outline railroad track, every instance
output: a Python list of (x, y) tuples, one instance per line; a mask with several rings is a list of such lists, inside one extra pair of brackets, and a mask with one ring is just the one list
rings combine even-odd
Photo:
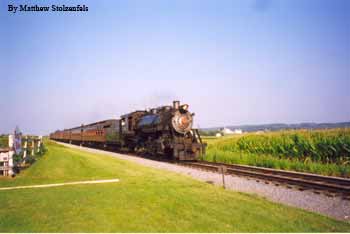
[(198, 161), (200, 162), (181, 162), (180, 165), (188, 166), (211, 171), (218, 172), (224, 168), (225, 174), (243, 176), (265, 181), (265, 183), (273, 183), (276, 185), (284, 184), (290, 187), (290, 185), (296, 187), (300, 190), (312, 190), (316, 193), (324, 193), (329, 196), (334, 196), (338, 195), (343, 197), (345, 199), (350, 200), (350, 179), (335, 177), (317, 175), (313, 174), (296, 172), (249, 166), (232, 164), (217, 163)]

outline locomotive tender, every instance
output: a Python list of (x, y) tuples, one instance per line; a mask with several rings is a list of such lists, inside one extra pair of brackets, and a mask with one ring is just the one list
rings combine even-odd
[(205, 144), (203, 144), (197, 129), (192, 129), (194, 113), (189, 112), (187, 104), (181, 105), (179, 101), (174, 101), (172, 106), (165, 106), (143, 111), (135, 111), (128, 114), (122, 115), (120, 119), (111, 119), (98, 122), (56, 132), (50, 134), (50, 139), (65, 142), (84, 145), (93, 145), (107, 148), (120, 149), (125, 148), (132, 151), (161, 155), (179, 160), (196, 160), (205, 153)]

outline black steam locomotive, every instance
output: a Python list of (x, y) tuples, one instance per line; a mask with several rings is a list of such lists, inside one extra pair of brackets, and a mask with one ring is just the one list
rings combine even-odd
[(187, 104), (181, 105), (179, 101), (174, 101), (172, 106), (165, 106), (143, 111), (137, 111), (121, 116), (121, 119), (111, 119), (60, 131), (50, 134), (50, 139), (77, 144), (99, 146), (101, 147), (127, 149), (131, 151), (141, 152), (166, 156), (179, 160), (195, 160), (205, 153), (205, 144), (203, 144), (197, 129), (192, 129), (194, 113), (189, 112)]

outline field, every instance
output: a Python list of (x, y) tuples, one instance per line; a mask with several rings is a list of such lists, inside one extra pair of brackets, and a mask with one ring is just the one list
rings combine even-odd
[(350, 230), (350, 225), (345, 223), (312, 213), (270, 202), (258, 197), (225, 190), (219, 187), (193, 180), (189, 177), (168, 172), (144, 167), (130, 162), (116, 159), (110, 156), (93, 154), (63, 147), (54, 143), (47, 143), (48, 152), (30, 167), (15, 178), (0, 178), (0, 187), (100, 179), (107, 179), (118, 178), (121, 182), (112, 184), (80, 185), (51, 188), (0, 191), (0, 232), (255, 232), (259, 231), (264, 232), (344, 232)]
[(242, 164), (272, 168), (300, 171), (326, 175), (350, 177), (350, 128), (345, 129), (313, 130), (294, 130), (263, 133), (258, 134), (254, 133), (217, 138), (213, 137), (203, 137), (204, 141), (208, 143), (207, 153), (203, 160), (230, 163)]
[(8, 147), (8, 136), (6, 135), (0, 135), (0, 148), (3, 147)]

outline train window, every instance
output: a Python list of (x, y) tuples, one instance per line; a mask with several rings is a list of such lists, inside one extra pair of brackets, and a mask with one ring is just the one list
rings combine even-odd
[(157, 115), (148, 115), (144, 117), (143, 117), (140, 122), (139, 125), (145, 125), (156, 124), (160, 122), (159, 116)]
[(160, 123), (160, 119), (158, 115), (154, 118), (154, 119), (152, 123), (155, 124), (156, 124)]
[(110, 128), (112, 126), (110, 125), (107, 125), (103, 126), (103, 128)]

